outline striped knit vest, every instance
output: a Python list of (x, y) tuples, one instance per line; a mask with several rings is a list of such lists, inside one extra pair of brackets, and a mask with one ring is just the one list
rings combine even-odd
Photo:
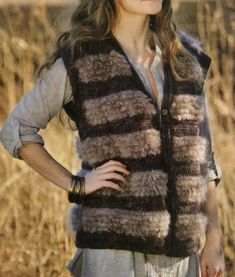
[[(164, 96), (161, 110), (154, 102), (113, 34), (107, 39), (98, 41), (86, 42), (76, 49), (73, 59), (69, 61), (69, 53), (62, 54), (70, 79), (73, 92), (73, 101), (70, 115), (76, 123), (79, 135), (78, 153), (84, 167), (95, 168), (110, 160), (116, 160), (125, 164), (131, 173), (127, 177), (128, 184), (118, 182), (124, 191), (120, 192), (110, 188), (103, 188), (87, 195), (84, 205), (75, 205), (72, 215), (76, 232), (76, 246), (81, 248), (112, 249), (119, 249), (136, 251), (152, 254), (163, 254), (169, 256), (187, 256), (199, 251), (200, 238), (205, 232), (207, 218), (203, 211), (202, 206), (206, 198), (207, 190), (207, 150), (210, 143), (203, 133), (203, 127), (206, 123), (203, 87), (196, 82), (176, 81), (172, 73), (168, 62), (164, 63)], [(206, 74), (211, 59), (203, 52), (196, 49), (192, 42), (182, 32), (181, 39), (192, 55), (197, 57)]]

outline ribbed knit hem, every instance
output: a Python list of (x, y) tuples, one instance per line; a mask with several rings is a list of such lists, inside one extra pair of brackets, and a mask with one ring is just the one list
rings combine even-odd
[(129, 235), (113, 233), (114, 232), (97, 232), (91, 233), (80, 230), (76, 232), (76, 237), (75, 244), (77, 248), (103, 249), (120, 249), (124, 250), (135, 251), (143, 253), (159, 255), (165, 255), (171, 257), (186, 257), (191, 255), (199, 251), (199, 243), (186, 241), (185, 242), (174, 239), (175, 240), (171, 240), (170, 245), (166, 251), (166, 247), (165, 238), (161, 240), (156, 240), (156, 238), (149, 237), (147, 238), (134, 237)]
[(168, 241), (168, 249), (164, 251), (166, 252), (164, 253), (166, 256), (175, 257), (186, 257), (191, 255), (199, 251), (200, 245), (200, 243), (196, 241), (181, 241), (175, 238), (170, 240), (170, 245)]
[(84, 248), (103, 249), (119, 249), (132, 251), (136, 251), (144, 253), (155, 254), (164, 254), (164, 246), (165, 242), (164, 238), (162, 239), (156, 240), (156, 238), (149, 237), (145, 238), (136, 237), (130, 236), (132, 235), (119, 234), (112, 232), (94, 232), (92, 233), (79, 230), (76, 233), (76, 242), (75, 240), (76, 247)]

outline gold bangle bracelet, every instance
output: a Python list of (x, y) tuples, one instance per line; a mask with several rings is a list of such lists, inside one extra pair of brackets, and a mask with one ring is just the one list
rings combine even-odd
[(80, 203), (84, 203), (85, 196), (84, 189), (84, 179), (85, 181), (84, 177), (80, 177), (78, 181), (79, 183), (79, 187), (78, 198), (78, 202)]
[(73, 175), (71, 181), (71, 183), (69, 187), (68, 198), (69, 202), (73, 203), (77, 203), (78, 204), (80, 203), (84, 203), (85, 195), (85, 178), (77, 175)]
[(75, 188), (76, 202), (78, 203), (80, 198), (80, 194), (81, 186), (80, 179), (77, 179), (76, 181)]
[(68, 198), (69, 202), (74, 203), (75, 203), (76, 199), (75, 188), (76, 190), (76, 181), (79, 176), (75, 175), (73, 175), (71, 179), (71, 181), (68, 194)]

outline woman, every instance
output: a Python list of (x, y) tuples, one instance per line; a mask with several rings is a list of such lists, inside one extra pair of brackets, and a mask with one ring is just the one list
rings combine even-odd
[[(68, 191), (73, 175), (50, 156), (43, 146), (44, 141), (37, 131), (44, 127), (60, 109), (64, 108), (75, 123), (79, 132), (78, 153), (83, 162), (81, 171), (77, 174), (85, 177), (85, 189), (86, 199), (84, 205), (75, 204), (70, 212), (71, 227), (77, 231), (76, 238), (77, 253), (67, 267), (76, 276), (200, 276), (224, 276), (224, 261), (216, 199), (216, 187), (220, 179), (220, 169), (214, 162), (205, 107), (205, 99), (202, 87), (211, 59), (204, 53), (197, 40), (182, 32), (178, 32), (171, 19), (172, 11), (170, 0), (81, 0), (73, 15), (71, 30), (58, 38), (58, 48), (46, 65), (51, 67), (44, 78), (20, 101), (8, 117), (1, 131), (1, 141), (12, 156), (22, 160), (54, 184)], [(199, 238), (206, 233), (206, 242), (199, 256)]]

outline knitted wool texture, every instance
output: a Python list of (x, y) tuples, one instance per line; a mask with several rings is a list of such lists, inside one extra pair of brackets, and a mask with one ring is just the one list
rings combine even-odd
[[(207, 191), (208, 158), (211, 153), (210, 138), (206, 135), (209, 131), (205, 110), (205, 100), (203, 86), (195, 80), (188, 82), (175, 80), (168, 63), (164, 64), (165, 79), (163, 104), (161, 110), (155, 104), (116, 39), (112, 36), (104, 41), (86, 42), (75, 53), (72, 67), (68, 61), (69, 53), (64, 53), (63, 58), (67, 68), (73, 91), (73, 119), (76, 123), (80, 139), (78, 150), (79, 157), (88, 164), (91, 169), (111, 160), (117, 160), (123, 162), (131, 173), (126, 177), (127, 184), (118, 183), (124, 191), (120, 192), (110, 188), (103, 188), (87, 195), (84, 205), (74, 204), (70, 212), (70, 222), (73, 229), (76, 233), (76, 246), (83, 248), (102, 248), (131, 250), (153, 254), (164, 254), (168, 256), (187, 256), (197, 252), (200, 246), (200, 237), (204, 235), (207, 222), (207, 218), (203, 211), (202, 206), (206, 199)], [(196, 39), (185, 33), (180, 32), (181, 40), (190, 53), (198, 60), (204, 71), (205, 77), (210, 64), (210, 58), (204, 52)]]

